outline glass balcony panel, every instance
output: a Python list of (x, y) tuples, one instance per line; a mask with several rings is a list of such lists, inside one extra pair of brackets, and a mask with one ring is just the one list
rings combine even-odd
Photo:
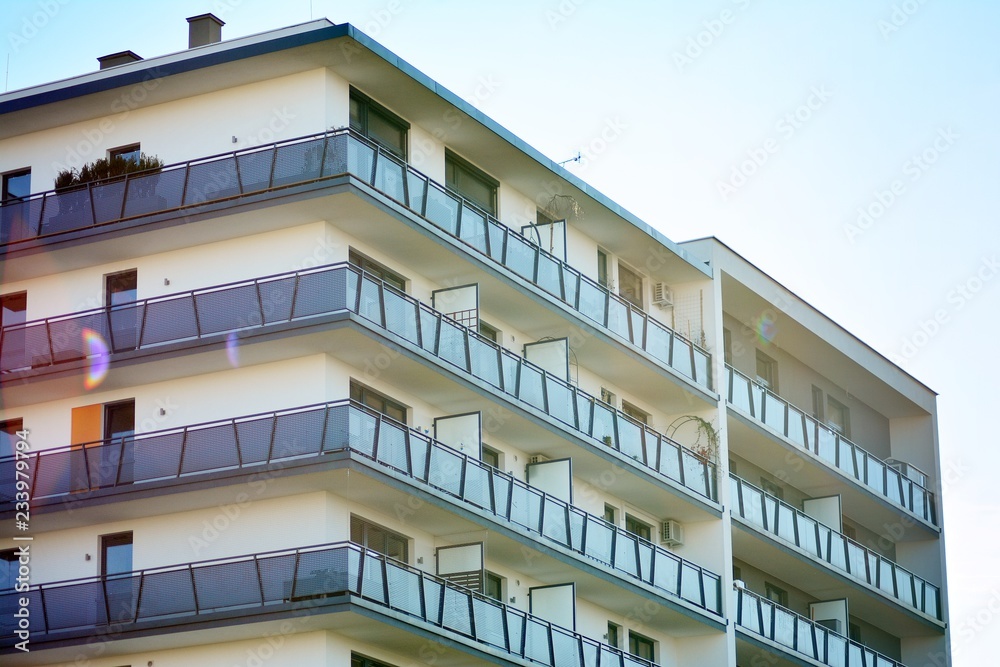
[(446, 192), (434, 183), (429, 182), (426, 199), (426, 210), (425, 217), (434, 224), (453, 236), (457, 235), (458, 214), (461, 203), (456, 198)]
[(617, 443), (615, 439), (615, 430), (614, 426), (616, 415), (607, 405), (596, 401), (593, 406), (593, 419), (594, 425), (592, 431), (592, 436), (601, 441), (607, 446), (617, 450)]
[(538, 265), (538, 275), (537, 284), (547, 293), (559, 299), (563, 299), (563, 292), (561, 282), (561, 275), (560, 264), (552, 258), (539, 252)]
[(675, 335), (672, 342), (673, 346), (671, 356), (671, 363), (672, 367), (683, 375), (690, 378), (694, 377), (693, 373), (692, 346), (689, 342)]
[(379, 431), (378, 442), (378, 460), (402, 472), (409, 473), (409, 461), (407, 444), (408, 432), (402, 425), (394, 424), (383, 418)]
[(645, 339), (646, 325), (647, 320), (646, 316), (642, 311), (636, 310), (632, 310), (630, 314), (631, 338), (631, 342), (642, 349)]
[(407, 170), (407, 189), (408, 199), (407, 203), (408, 207), (417, 213), (422, 215), (427, 189), (427, 181), (425, 177), (411, 170)]
[(526, 280), (533, 282), (535, 274), (535, 266), (537, 253), (537, 248), (519, 236), (509, 233), (507, 237), (506, 266)]
[(365, 183), (370, 185), (372, 181), (374, 161), (374, 151), (373, 147), (356, 139), (352, 136), (349, 140), (347, 148), (347, 166), (350, 173)]
[(798, 545), (811, 554), (817, 557), (822, 557), (822, 551), (820, 547), (818, 538), (819, 532), (817, 522), (804, 514), (793, 513), (792, 518), (797, 521)]
[[(655, 563), (653, 571), (653, 584), (661, 589), (680, 592), (681, 570), (683, 561), (669, 553), (662, 550), (657, 550), (655, 557)], [(718, 586), (712, 588), (712, 592), (717, 592)]]
[(525, 640), (526, 624), (526, 619), (524, 614), (512, 607), (506, 607), (504, 611), (506, 617), (507, 637), (508, 645), (511, 651), (517, 655), (523, 655), (522, 646)]
[(552, 627), (552, 638), (555, 662), (555, 667), (581, 667), (582, 664), (579, 646), (579, 641), (574, 637), (561, 629)]
[(711, 365), (711, 358), (709, 354), (697, 348), (693, 348), (694, 361), (695, 365), (695, 374), (692, 378), (697, 382), (705, 386), (711, 388), (711, 380), (710, 382), (711, 373), (710, 369)]
[(599, 667), (624, 667), (623, 662), (622, 653), (618, 651), (614, 651), (609, 647), (605, 645), (600, 646), (599, 662), (595, 663), (588, 663), (587, 667), (590, 667), (591, 664), (599, 665)]
[[(261, 313), (264, 323), (270, 323), (287, 321), (291, 319), (292, 298), (291, 298), (296, 280), (294, 276), (261, 281), (257, 283)], [(349, 293), (356, 294), (356, 284), (357, 276), (349, 271), (347, 275)], [(254, 321), (253, 316), (249, 314), (248, 319)]]
[(568, 527), (568, 506), (565, 504), (548, 497), (545, 497), (542, 502), (544, 506), (543, 521), (541, 532), (544, 536), (560, 544), (569, 546)]
[(645, 465), (645, 458), (643, 444), (643, 428), (627, 419), (619, 417), (617, 420), (618, 424), (618, 448), (621, 453)]
[(769, 392), (764, 392), (764, 423), (779, 433), (785, 435), (786, 404)]
[(363, 597), (384, 604), (390, 604), (387, 595), (385, 577), (385, 560), (377, 553), (365, 551), (362, 556), (364, 562), (363, 569), (360, 575), (360, 593)]
[(528, 487), (516, 484), (511, 487), (509, 520), (514, 523), (530, 530), (538, 531), (537, 519), (540, 497), (530, 491)]
[(202, 335), (237, 330), (250, 326), (259, 326), (259, 310), (256, 287), (250, 284), (220, 290), (201, 292), (194, 296), (198, 319), (199, 328)]
[(796, 647), (798, 651), (814, 659), (819, 659), (823, 656), (819, 649), (824, 643), (822, 638), (826, 634), (825, 630), (817, 627), (804, 618), (799, 617), (797, 621)]
[(885, 492), (888, 498), (899, 504), (903, 504), (902, 483), (902, 477), (899, 472), (883, 464), (882, 467), (885, 473)]
[(766, 530), (770, 524), (767, 521), (764, 506), (764, 494), (759, 490), (742, 484), (743, 510), (743, 517), (752, 523)]
[[(816, 429), (818, 448), (816, 452), (818, 456), (836, 467), (838, 458), (838, 441), (835, 433), (827, 427), (818, 424)], [(850, 471), (853, 477), (853, 468), (850, 466), (851, 458), (849, 450), (845, 459), (848, 464), (846, 470)]]
[(405, 175), (406, 171), (404, 166), (386, 154), (380, 151), (377, 158), (374, 187), (394, 200), (402, 204), (406, 204), (405, 181)]
[(895, 578), (892, 563), (884, 559), (879, 559), (877, 564), (879, 577), (878, 578), (878, 588), (891, 595), (895, 595)]
[(772, 610), (774, 617), (774, 640), (790, 648), (795, 648), (795, 640), (796, 618), (792, 613), (775, 606)]
[(767, 530), (774, 532), (778, 531), (778, 504), (775, 498), (764, 494), (763, 499), (764, 517), (765, 523), (764, 525)]
[(499, 516), (510, 521), (524, 525), (524, 522), (516, 521), (511, 516), (513, 512), (508, 510), (511, 498), (513, 483), (508, 477), (494, 474), (491, 478), (495, 510)]
[(497, 262), (503, 264), (506, 253), (506, 240), (509, 230), (504, 226), (491, 221), (488, 225), (489, 243), (489, 252), (492, 259)]
[[(194, 304), (192, 299), (183, 297), (146, 302), (145, 320), (142, 326), (142, 335), (138, 346), (144, 346), (195, 338), (198, 334), (194, 312)], [(136, 322), (142, 322), (141, 316), (136, 312)], [(120, 335), (119, 340), (124, 337)], [(128, 338), (127, 333), (124, 338)]]
[[(295, 579), (296, 561), (294, 553), (272, 556), (257, 557), (257, 567), (260, 573), (262, 596), (265, 602), (281, 602), (290, 598), (292, 590), (292, 583)], [(356, 583), (360, 552), (354, 552), (352, 566), (353, 577), (351, 581)], [(353, 586), (352, 590), (357, 591), (357, 587)]]
[(546, 393), (548, 401), (548, 413), (558, 420), (572, 427), (575, 427), (576, 421), (574, 411), (575, 400), (571, 388), (552, 377), (546, 376)]
[[(236, 159), (229, 157), (189, 165), (184, 200), (184, 205), (199, 205), (212, 200), (234, 196), (240, 194), (239, 181), (236, 170)], [(148, 199), (155, 196), (155, 182), (143, 184), (139, 183), (140, 179), (155, 179), (159, 174), (143, 177), (129, 177), (126, 192), (126, 217), (149, 212), (156, 209), (149, 203)], [(136, 212), (130, 214), (130, 208)]]
[(417, 321), (418, 313), (417, 306), (395, 291), (387, 288), (383, 291), (383, 296), (385, 305), (386, 327), (389, 331), (394, 333), (413, 343), (418, 343)]
[[(52, 587), (45, 590), (45, 608), (50, 609), (58, 609), (58, 613), (50, 614), (46, 624), (40, 614), (29, 614), (29, 628), (39, 634), (45, 631), (67, 630), (107, 624), (109, 612), (116, 619), (122, 618), (125, 611), (130, 611), (132, 597), (131, 579), (119, 579), (108, 591), (109, 595), (106, 600), (104, 587), (100, 581), (73, 585)], [(19, 602), (13, 591), (3, 594), (3, 621), (10, 622)], [(41, 594), (36, 590), (29, 595), (29, 601), (38, 604), (30, 609), (41, 609)], [(128, 600), (129, 605), (123, 610), (117, 603)], [(115, 590), (122, 586), (128, 587), (124, 590)], [(105, 606), (111, 602), (110, 610)], [(11, 635), (14, 626), (10, 624)]]
[(15, 202), (5, 202), (0, 207), (0, 244), (13, 243), (33, 238), (37, 232), (43, 204), (51, 195), (42, 196)]
[(670, 350), (672, 334), (661, 325), (653, 320), (649, 320), (646, 332), (646, 351), (652, 356), (665, 365), (670, 365)]
[(684, 480), (685, 486), (694, 490), (703, 495), (709, 495), (711, 492), (708, 486), (710, 476), (704, 459), (688, 451), (684, 450), (682, 453), (682, 461), (684, 468)]
[(564, 293), (563, 300), (571, 306), (575, 306), (579, 292), (580, 278), (580, 274), (567, 265), (562, 264), (562, 284)]
[(647, 582), (651, 581), (651, 574), (655, 549), (651, 543), (640, 541), (638, 543), (638, 557), (639, 575), (642, 580)]
[(431, 447), (431, 457), (429, 481), (432, 485), (453, 495), (461, 497), (462, 467), (462, 458), (457, 453), (442, 447)]
[[(91, 191), (92, 204), (95, 224), (101, 224), (117, 220), (122, 217), (126, 183), (123, 179), (109, 183), (91, 184)], [(175, 172), (179, 175), (182, 181), (187, 171), (180, 169)], [(174, 205), (179, 205), (180, 195)]]
[(608, 294), (596, 285), (587, 281), (582, 281), (580, 286), (579, 299), (579, 311), (588, 318), (598, 323), (603, 325), (605, 321), (605, 315), (608, 299)]
[[(189, 474), (204, 471), (239, 467), (240, 461), (234, 430), (227, 425), (189, 430), (185, 439), (184, 456), (180, 470), (181, 474)], [(173, 472), (177, 471), (176, 467)]]
[(681, 597), (687, 600), (695, 601), (699, 604), (703, 604), (701, 589), (701, 578), (700, 571), (691, 564), (683, 561), (681, 569)]
[(422, 582), (425, 610), (426, 617), (430, 622), (438, 625), (442, 624), (441, 606), (445, 587), (442, 582), (437, 581), (424, 577)]
[[(236, 427), (242, 461), (254, 464), (266, 462), (270, 455), (273, 429), (271, 424), (264, 420), (238, 421)], [(140, 462), (140, 467), (151, 472), (159, 468), (163, 470), (164, 476), (171, 476), (176, 473), (176, 467), (171, 470), (166, 465), (154, 463), (151, 457), (144, 456), (142, 451), (145, 447), (145, 441), (140, 441), (137, 452)], [(178, 446), (178, 459), (180, 454)]]
[(848, 662), (848, 649), (849, 643), (844, 637), (831, 633), (826, 633), (826, 640), (827, 656), (825, 662), (832, 667), (851, 667)]
[(464, 499), (469, 502), (492, 513), (493, 509), (490, 494), (491, 485), (490, 481), (491, 473), (488, 469), (478, 466), (474, 461), (466, 459), (465, 464), (465, 473), (466, 477), (465, 484)]
[(774, 503), (775, 507), (776, 522), (777, 534), (780, 538), (793, 544), (797, 543), (795, 531), (795, 521), (796, 515), (790, 507), (779, 503)]
[(421, 578), (418, 573), (389, 563), (386, 572), (386, 578), (390, 603), (392, 607), (419, 618), (423, 616), (423, 611), (421, 603)]
[(607, 523), (595, 517), (588, 517), (587, 522), (587, 532), (585, 554), (608, 565), (612, 564), (612, 547), (614, 531)]
[(587, 523), (589, 519), (589, 515), (581, 511), (571, 507), (569, 512), (570, 528), (570, 548), (582, 554), (586, 554), (585, 532)]
[[(378, 422), (378, 417), (360, 410), (353, 409), (349, 410), (349, 431), (347, 435), (347, 442), (352, 449), (360, 452), (370, 457), (374, 456), (375, 435)], [(380, 451), (380, 455), (385, 453)]]
[(490, 601), (479, 598), (473, 598), (473, 609), (477, 639), (481, 641), (504, 650), (508, 650), (504, 629), (504, 616), (503, 607)]
[(444, 317), (439, 323), (439, 338), (437, 356), (464, 370), (469, 370), (466, 354), (467, 348), (467, 329), (463, 326)]
[(885, 484), (884, 475), (887, 467), (872, 456), (866, 456), (866, 483), (873, 488), (882, 493), (886, 493), (887, 489)]
[(533, 618), (526, 618), (525, 629), (526, 634), (524, 651), (525, 657), (532, 661), (547, 665), (552, 663), (552, 652), (551, 635), (547, 624)]
[(671, 479), (676, 480), (682, 479), (681, 474), (681, 448), (674, 443), (664, 438), (659, 438), (659, 459), (657, 463), (659, 472)]
[(765, 391), (762, 387), (754, 382), (750, 382), (750, 399), (751, 403), (750, 410), (752, 416), (759, 420), (763, 420), (763, 410)]
[(621, 570), (633, 576), (638, 576), (637, 543), (637, 538), (633, 535), (623, 532), (619, 532), (615, 544), (614, 564), (616, 568)]
[(420, 310), (420, 346), (425, 350), (435, 355), (437, 349), (438, 341), (439, 318), (432, 312), (426, 308), (419, 306)]
[(471, 595), (465, 591), (458, 590), (447, 585), (444, 589), (444, 609), (442, 617), (442, 625), (446, 628), (460, 633), (467, 636), (473, 636), (472, 621)]
[(917, 602), (914, 595), (914, 577), (907, 571), (898, 567), (894, 568), (897, 595), (903, 602), (912, 606), (916, 606)]
[(543, 390), (544, 374), (538, 369), (534, 368), (522, 363), (521, 366), (518, 387), (518, 398), (523, 401), (543, 411), (547, 409)]
[(627, 341), (631, 340), (629, 329), (629, 309), (628, 305), (618, 299), (612, 297), (608, 301), (608, 320), (607, 327), (613, 332)]
[(193, 584), (190, 572), (186, 569), (147, 574), (142, 577), (142, 597), (137, 600), (138, 604), (135, 614), (136, 621), (147, 621), (181, 615), (189, 615), (197, 612)]
[(708, 609), (718, 614), (722, 614), (721, 603), (721, 578), (714, 574), (703, 570), (701, 574), (702, 576), (702, 585), (705, 595), (704, 606)]
[(805, 415), (799, 410), (793, 406), (787, 405), (788, 414), (787, 437), (794, 443), (800, 447), (805, 447), (807, 443), (805, 437)]
[(516, 398), (518, 395), (519, 380), (518, 379), (521, 366), (519, 359), (512, 354), (501, 352), (501, 362), (503, 374), (503, 386), (505, 393)]
[(488, 254), (487, 245), (487, 238), (486, 219), (484, 215), (467, 205), (463, 205), (461, 213), (460, 234), (460, 238), (467, 243), (484, 254)]
[(431, 444), (428, 436), (411, 432), (409, 439), (409, 457), (412, 473), (416, 478), (422, 481), (427, 481), (431, 472), (428, 468), (428, 464)]
[(236, 159), (243, 193), (248, 193), (267, 189), (270, 183), (271, 169), (274, 156), (274, 149), (268, 149), (238, 155)]
[(585, 434), (594, 436), (593, 411), (596, 401), (581, 393), (576, 392), (576, 412), (575, 417), (577, 421), (576, 426), (578, 430)]
[[(277, 146), (273, 169), (272, 187), (277, 187), (315, 179), (319, 178), (323, 164), (323, 156), (324, 138), (319, 138)], [(371, 153), (369, 152), (368, 158), (369, 163), (365, 178), (366, 182), (371, 183), (371, 176), (370, 167)]]
[(745, 413), (753, 415), (753, 409), (751, 406), (750, 389), (750, 383), (748, 379), (733, 372), (730, 368), (728, 374), (730, 385), (730, 399), (733, 405)]
[[(198, 608), (202, 612), (257, 606), (262, 603), (260, 587), (257, 583), (257, 571), (253, 560), (243, 560), (241, 561), (191, 568), (190, 573), (197, 591)], [(233, 582), (255, 582), (250, 585), (233, 585)]]
[[(297, 282), (293, 288), (292, 318), (302, 318), (325, 314), (345, 308), (347, 300), (345, 287), (347, 270), (342, 268), (332, 269), (322, 269), (299, 273)], [(384, 327), (381, 283), (365, 275), (362, 279), (362, 295), (361, 302), (368, 318)]]
[(50, 194), (46, 198), (45, 205), (42, 211), (41, 230), (42, 235), (54, 234), (93, 225), (89, 191), (85, 187), (81, 189)]

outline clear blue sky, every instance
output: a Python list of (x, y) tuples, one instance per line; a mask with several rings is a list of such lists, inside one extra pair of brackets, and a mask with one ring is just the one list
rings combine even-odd
[(483, 2), (412, 0), (335, 2), (331, 0), (180, 0), (160, 3), (6, 0), (0, 21), (0, 35), (9, 54), (8, 90), (92, 71), (98, 56), (130, 48), (146, 58), (186, 48), (186, 16), (212, 11), (226, 20), (225, 39), (323, 17), (352, 23), (557, 161), (591, 149), (589, 161), (568, 168), (675, 241), (714, 235), (938, 392), (943, 462), (957, 477), (944, 491), (955, 664), (964, 667), (996, 663), (988, 638), (1000, 635), (995, 600), (1000, 600), (1000, 504), (994, 494), (1000, 463), (999, 438), (985, 427), (985, 416), (995, 413), (1000, 360), (993, 338), (1000, 327), (1000, 224), (1000, 124), (1000, 3), (968, 0), (852, 0), (800, 3), (753, 0), (714, 0), (709, 2), (572, 0)]

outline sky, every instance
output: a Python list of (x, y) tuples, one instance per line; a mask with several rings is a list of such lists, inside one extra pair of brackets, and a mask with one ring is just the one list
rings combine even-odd
[(6, 91), (94, 71), (97, 56), (130, 49), (147, 58), (187, 47), (187, 17), (211, 11), (225, 21), (224, 40), (323, 17), (354, 25), (557, 162), (583, 155), (566, 168), (676, 242), (713, 235), (941, 395), (938, 400), (942, 463), (948, 482), (943, 489), (954, 664), (960, 667), (996, 663), (989, 639), (1000, 635), (1000, 541), (993, 530), (1000, 522), (1000, 503), (992, 493), (1000, 465), (1000, 450), (984, 419), (996, 409), (996, 390), (990, 378), (1000, 377), (1000, 355), (990, 337), (1000, 328), (1000, 122), (1000, 3), (983, 0), (841, 0), (837, 2), (795, 2), (772, 0), (648, 1), (555, 0), (486, 2), (431, 0), (281, 0), (175, 0), (168, 2), (53, 0), (5, 0), (0, 19)]

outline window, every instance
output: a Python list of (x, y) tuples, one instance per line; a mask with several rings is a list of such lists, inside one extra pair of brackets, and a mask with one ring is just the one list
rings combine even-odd
[(737, 580), (742, 581), (742, 574), (741, 567), (734, 565), (732, 568), (733, 578), (735, 582)]
[(450, 151), (446, 151), (445, 161), (446, 171), (446, 186), (495, 217), (497, 216), (497, 194), (499, 182)]
[(723, 328), (723, 340), (724, 362), (731, 365), (733, 357), (732, 338), (732, 332), (727, 328)]
[(108, 155), (111, 160), (118, 158), (138, 164), (141, 155), (139, 143), (131, 145), (109, 150)]
[(729, 465), (729, 472), (734, 475), (737, 474), (737, 467), (736, 462), (734, 459), (730, 458), (728, 461)]
[(604, 513), (603, 517), (606, 522), (613, 525), (617, 525), (617, 508), (609, 504), (605, 504), (604, 509)]
[(390, 270), (384, 266), (362, 255), (351, 249), (349, 252), (349, 262), (359, 267), (365, 271), (400, 291), (405, 291), (406, 279)]
[(13, 456), (16, 451), (16, 445), (19, 439), (16, 434), (23, 429), (23, 419), (14, 419), (0, 422), (0, 457), (4, 457)]
[(402, 423), (406, 423), (406, 407), (399, 403), (373, 390), (352, 381), (350, 385), (350, 397), (354, 400)]
[(852, 540), (857, 541), (857, 532), (855, 527), (844, 522), (842, 522), (842, 529), (843, 535)]
[(133, 302), (137, 300), (137, 270), (126, 271), (107, 275), (105, 278), (105, 306), (112, 307)]
[(605, 403), (614, 407), (616, 406), (616, 395), (612, 392), (602, 386), (600, 400)]
[(822, 422), (824, 418), (823, 393), (821, 389), (813, 385), (811, 389), (812, 401), (812, 416), (816, 419)]
[(104, 440), (114, 440), (133, 435), (135, 428), (135, 406), (134, 399), (110, 404), (104, 405)]
[(597, 258), (598, 280), (599, 284), (605, 287), (609, 287), (609, 281), (608, 266), (609, 268), (608, 255), (603, 251), (599, 249), (597, 251)]
[(777, 376), (777, 365), (774, 360), (759, 350), (756, 350), (756, 368), (757, 382), (774, 393), (778, 393)]
[(639, 309), (643, 309), (643, 281), (640, 275), (619, 262), (618, 269), (619, 295), (624, 299)]
[(634, 534), (648, 541), (651, 540), (652, 532), (652, 527), (648, 524), (640, 520), (629, 514), (626, 514), (625, 523), (625, 529), (629, 532)]
[(827, 408), (828, 408), (827, 419), (827, 425), (842, 436), (850, 438), (850, 428), (849, 411), (847, 407), (832, 397), (828, 397)]
[(404, 562), (408, 562), (408, 538), (383, 527), (352, 515), (350, 527), (351, 533), (351, 541), (388, 557)]
[(19, 563), (17, 549), (0, 550), (0, 592), (15, 588), (18, 573)]
[(765, 582), (765, 597), (769, 600), (784, 607), (788, 607), (788, 596), (787, 591), (769, 582)]
[(116, 351), (135, 349), (138, 343), (138, 333), (140, 325), (140, 316), (138, 308), (133, 304), (137, 299), (137, 270), (130, 270), (105, 276), (105, 304), (110, 310), (111, 337), (112, 349)]
[(622, 405), (622, 411), (630, 417), (641, 424), (648, 425), (650, 415), (637, 407), (623, 400)]
[(352, 652), (351, 657), (351, 667), (393, 667), (385, 663), (379, 662)]
[(27, 197), (30, 193), (30, 169), (17, 171), (8, 173), (2, 176), (2, 198), (2, 202), (17, 201)]
[(655, 654), (655, 644), (653, 640), (630, 630), (629, 633), (629, 643), (628, 652), (633, 655), (651, 662), (655, 661), (654, 652)]
[(763, 491), (783, 501), (783, 488), (779, 484), (775, 483), (770, 480), (765, 478), (761, 478), (760, 483)]
[(621, 626), (609, 621), (607, 625), (607, 644), (616, 648), (620, 648), (621, 634)]
[(504, 602), (503, 593), (503, 577), (494, 573), (487, 571), (485, 575), (485, 595), (490, 598), (502, 603)]
[(478, 331), (480, 335), (494, 342), (499, 343), (499, 330), (481, 320), (479, 322)]
[[(6, 328), (26, 323), (26, 305), (27, 297), (26, 292), (22, 292), (0, 296), (0, 327)], [(21, 362), (14, 360), (23, 360), (25, 366), (30, 365), (30, 360), (25, 359), (25, 348), (26, 330), (22, 328), (12, 331), (5, 331), (0, 341), (5, 351), (3, 355), (4, 359), (15, 364), (11, 369), (21, 366)]]
[(133, 532), (125, 532), (101, 536), (101, 574), (105, 576), (123, 575), (129, 573), (133, 570)]
[(352, 88), (350, 92), (350, 128), (356, 132), (368, 138), (405, 161), (407, 157), (407, 136), (410, 125), (401, 118), (362, 93)]
[(488, 465), (498, 469), (500, 468), (500, 452), (485, 445), (482, 446), (482, 461)]
[(849, 630), (849, 639), (856, 642), (860, 643), (862, 642), (860, 625), (855, 623), (849, 622), (848, 626)]

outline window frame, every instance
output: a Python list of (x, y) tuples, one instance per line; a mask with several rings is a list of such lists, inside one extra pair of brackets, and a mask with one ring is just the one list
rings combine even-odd
[(788, 608), (788, 591), (768, 581), (764, 581), (765, 593), (764, 597), (768, 600), (785, 608)]
[(652, 542), (654, 535), (654, 526), (646, 521), (628, 512), (625, 512), (625, 530), (630, 533), (635, 535), (647, 541)]
[[(500, 575), (490, 571), (486, 570), (484, 574), (483, 583), (483, 594), (487, 597), (503, 604), (505, 602), (504, 593), (505, 578)], [(491, 584), (497, 585), (497, 596), (491, 594), (490, 589)]]
[[(408, 150), (410, 123), (375, 100), (368, 95), (351, 86), (349, 94), (349, 115), (348, 124), (351, 129), (399, 158), (405, 163), (408, 158)], [(371, 135), (370, 128), (370, 118), (373, 114), (388, 124), (396, 126), (401, 132), (402, 144), (400, 148), (391, 145), (379, 137)], [(351, 102), (358, 102), (363, 118), (359, 119), (359, 125), (355, 124), (350, 111)]]
[[(618, 264), (618, 295), (634, 307), (641, 311), (645, 310), (645, 294), (646, 278), (642, 273), (619, 261)], [(633, 288), (625, 289), (625, 281), (623, 278), (623, 271), (636, 279), (638, 292), (635, 296), (635, 301), (630, 294)]]
[[(350, 517), (349, 527), (350, 533), (350, 541), (371, 551), (404, 563), (409, 564), (410, 546), (411, 538), (365, 518), (352, 513)], [(371, 527), (383, 532), (387, 543), (378, 548), (369, 544), (368, 531)], [(391, 538), (398, 540), (402, 545), (402, 559), (389, 554), (388, 541)], [(362, 535), (363, 541), (355, 541), (355, 528), (356, 522), (363, 531)]]
[[(483, 443), (482, 446), (482, 456), (481, 461), (487, 465), (499, 470), (501, 467), (502, 460), (500, 451)], [(488, 457), (496, 462), (495, 464), (487, 460)]]
[[(445, 184), (449, 190), (460, 195), (464, 200), (485, 211), (494, 218), (499, 218), (499, 194), (500, 182), (469, 161), (450, 150), (446, 148), (445, 153)], [(478, 182), (490, 191), (490, 202), (480, 202), (470, 196), (467, 190), (463, 190), (452, 174), (452, 169), (461, 170), (466, 177)]]
[(639, 408), (633, 404), (623, 399), (621, 409), (627, 416), (640, 423), (647, 426), (650, 424), (651, 414)]
[[(772, 358), (757, 347), (755, 357), (756, 363), (755, 370), (755, 374), (757, 382), (776, 395), (778, 394), (778, 368), (777, 361)], [(760, 372), (762, 363), (768, 372), (767, 377), (762, 376)]]
[(609, 253), (601, 248), (597, 248), (597, 280), (600, 285), (610, 290), (611, 289), (610, 282), (611, 282)]
[(348, 258), (348, 262), (354, 265), (401, 292), (405, 293), (407, 281), (405, 277), (389, 268), (383, 264), (361, 253), (353, 248), (349, 248)]
[(724, 363), (731, 365), (733, 364), (733, 357), (732, 334), (731, 329), (723, 327), (723, 349)]
[(22, 439), (17, 436), (17, 432), (24, 430), (23, 422), (23, 418), (18, 417), (0, 420), (0, 433), (5, 434), (4, 441), (9, 439), (10, 447), (9, 452), (4, 449), (0, 449), (0, 457), (14, 456), (17, 451), (17, 442)]
[[(0, 203), (19, 202), (24, 200), (31, 195), (31, 167), (4, 172), (0, 177)], [(23, 194), (10, 194), (10, 184), (11, 180), (27, 176), (27, 191)]]
[(107, 154), (109, 161), (119, 158), (138, 164), (141, 158), (141, 147), (140, 143), (134, 143), (115, 148), (108, 149)]
[(621, 648), (622, 626), (609, 620), (607, 624), (607, 628), (606, 643), (615, 648)]
[[(851, 435), (850, 420), (850, 408), (828, 394), (826, 403), (827, 411), (826, 419), (824, 423), (833, 430), (843, 437), (850, 439)], [(833, 417), (837, 413), (841, 413), (843, 424), (837, 424)]]
[(812, 384), (811, 388), (812, 406), (812, 417), (822, 423), (824, 422), (825, 408), (823, 391), (818, 387)]
[(501, 344), (501, 330), (481, 319), (479, 320), (478, 331), (479, 335), (498, 344)]
[[(102, 577), (116, 578), (123, 577), (134, 570), (134, 535), (132, 531), (122, 531), (122, 532), (100, 535), (100, 568)], [(127, 545), (130, 547), (129, 554), (130, 569), (119, 572), (108, 572), (108, 553), (109, 549)]]
[(395, 667), (392, 665), (376, 660), (352, 651), (351, 654), (351, 667)]
[[(655, 662), (656, 648), (656, 640), (636, 632), (630, 629), (628, 632), (628, 654), (647, 660), (651, 662)], [(642, 646), (648, 647), (649, 655), (644, 655), (642, 651), (638, 649)]]
[[(351, 399), (389, 418), (399, 422), (404, 425), (408, 423), (407, 420), (409, 408), (405, 405), (385, 394), (356, 381), (351, 378), (349, 389), (349, 395)], [(386, 410), (385, 407), (395, 408), (402, 413), (402, 418), (398, 417)], [(370, 404), (367, 399), (369, 397), (382, 401), (382, 407)]]

